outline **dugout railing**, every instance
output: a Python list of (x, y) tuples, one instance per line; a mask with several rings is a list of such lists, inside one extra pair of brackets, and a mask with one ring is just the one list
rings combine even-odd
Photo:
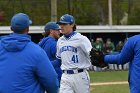
[[(126, 40), (124, 39), (127, 38), (136, 34), (139, 34), (140, 32), (140, 26), (138, 25), (133, 25), (121, 26), (123, 25), (117, 26), (119, 25), (115, 26), (114, 25), (112, 26), (104, 26), (82, 25), (78, 25), (77, 28), (77, 32), (79, 32), (86, 36), (91, 40), (95, 40), (98, 37), (104, 38), (102, 39), (105, 40), (108, 38), (112, 38), (111, 39), (114, 43), (115, 45), (118, 41), (122, 40)], [(30, 26), (30, 30), (29, 33), (32, 37), (32, 41), (35, 41), (33, 42), (37, 43), (39, 42), (42, 37), (43, 39), (42, 32), (44, 32), (44, 26)], [(12, 31), (10, 30), (10, 26), (0, 26), (0, 34), (1, 36), (7, 34), (11, 33)], [(112, 70), (127, 70), (129, 64), (126, 64), (122, 66), (126, 69), (123, 69), (121, 65), (112, 65), (111, 71)], [(98, 68), (94, 66), (95, 67), (91, 67), (92, 69), (96, 71), (101, 71), (105, 69)]]

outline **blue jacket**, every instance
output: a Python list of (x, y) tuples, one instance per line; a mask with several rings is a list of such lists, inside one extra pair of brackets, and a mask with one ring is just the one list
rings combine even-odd
[(56, 72), (57, 72), (59, 81), (61, 80), (62, 71), (60, 67), (61, 65), (61, 61), (56, 58), (56, 51), (57, 47), (56, 49), (57, 40), (54, 38), (49, 36), (44, 38), (43, 37), (42, 41), (39, 42), (39, 46), (41, 46), (46, 52), (48, 56), (54, 67)]
[(12, 33), (12, 34), (2, 37), (0, 43), (0, 93), (44, 93), (45, 89), (47, 92), (48, 93), (57, 93), (59, 84), (58, 82), (57, 75), (45, 52), (44, 50), (39, 47), (39, 46), (32, 42), (30, 36), (25, 34), (20, 34)]
[(128, 78), (130, 89), (130, 93), (140, 93), (140, 35), (136, 35), (134, 36), (129, 38), (128, 41), (127, 41), (122, 49), (121, 53), (120, 53), (116, 55), (106, 55), (104, 59), (105, 62), (107, 63), (120, 64), (124, 64), (128, 62), (130, 62), (129, 67), (129, 78)]

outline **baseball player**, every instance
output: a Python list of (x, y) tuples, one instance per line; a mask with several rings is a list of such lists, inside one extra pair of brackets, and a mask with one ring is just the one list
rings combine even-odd
[(58, 77), (58, 79), (60, 83), (62, 72), (62, 71), (59, 64), (56, 64), (55, 65), (54, 67), (54, 64), (55, 62), (56, 63), (56, 47), (57, 41), (60, 36), (60, 31), (58, 31), (62, 29), (60, 29), (58, 24), (55, 23), (57, 22), (49, 22), (45, 25), (44, 30), (45, 30), (44, 35), (45, 37), (39, 42), (39, 46), (44, 49), (47, 54), (55, 69), (56, 73), (57, 71)]
[(57, 51), (56, 55), (58, 59), (61, 59), (61, 68), (63, 73), (61, 79), (60, 89), (60, 93), (90, 93), (90, 82), (89, 75), (87, 71), (87, 67), (88, 69), (91, 65), (89, 54), (92, 48), (92, 46), (88, 38), (75, 31), (76, 30), (76, 26), (74, 17), (72, 15), (66, 14), (60, 18), (59, 22), (57, 22), (60, 26), (62, 30), (61, 29), (61, 33), (64, 35), (58, 39), (57, 46)]
[(59, 87), (58, 88), (59, 84), (57, 77), (57, 74), (54, 69), (47, 55), (43, 49), (42, 49), (36, 44), (31, 41), (31, 38), (29, 34), (28, 36), (29, 31), (29, 27), (32, 22), (27, 14), (22, 13), (18, 13), (13, 16), (11, 20), (11, 30), (14, 32), (10, 34), (2, 37), (1, 36), (0, 45), (0, 93), (45, 93), (45, 91), (48, 93), (58, 93)]

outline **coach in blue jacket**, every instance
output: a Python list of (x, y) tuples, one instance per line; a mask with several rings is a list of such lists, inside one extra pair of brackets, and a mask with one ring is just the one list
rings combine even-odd
[(29, 31), (29, 26), (31, 23), (31, 21), (27, 15), (23, 13), (19, 13), (15, 15), (14, 15), (11, 20), (11, 30), (15, 33), (9, 34), (11, 35), (4, 36), (1, 38), (0, 45), (0, 93), (45, 93), (46, 90), (47, 92), (48, 93), (58, 93), (59, 84), (58, 82), (57, 75), (44, 50), (42, 49), (37, 45), (31, 41), (31, 37), (28, 35), (27, 34)]
[(140, 93), (140, 35), (136, 35), (134, 36), (129, 38), (127, 42), (125, 44), (120, 53), (115, 55), (108, 55), (104, 56), (104, 59), (105, 63), (109, 64), (107, 63), (117, 64), (115, 63), (120, 64), (124, 64), (128, 62), (130, 62), (129, 67), (129, 75), (128, 79), (130, 88), (130, 93)]
[(60, 83), (62, 72), (61, 67), (60, 69), (61, 61), (57, 59), (56, 58), (56, 47), (57, 41), (60, 36), (60, 31), (58, 30), (61, 30), (58, 25), (58, 24), (55, 23), (57, 22), (49, 22), (45, 25), (44, 30), (45, 30), (44, 35), (45, 37), (39, 42), (39, 46), (43, 48), (47, 54), (54, 67), (56, 72), (57, 72), (59, 81)]

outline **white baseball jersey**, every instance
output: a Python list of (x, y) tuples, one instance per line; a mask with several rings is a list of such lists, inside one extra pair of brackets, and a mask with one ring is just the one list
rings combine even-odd
[(67, 38), (64, 36), (60, 37), (57, 43), (57, 52), (56, 54), (57, 58), (61, 59), (62, 63), (61, 68), (63, 69), (61, 70), (77, 69), (85, 69), (90, 67), (91, 65), (89, 54), (92, 48), (92, 46), (88, 38), (84, 36), (79, 33), (76, 32), (75, 34), (68, 38)]

